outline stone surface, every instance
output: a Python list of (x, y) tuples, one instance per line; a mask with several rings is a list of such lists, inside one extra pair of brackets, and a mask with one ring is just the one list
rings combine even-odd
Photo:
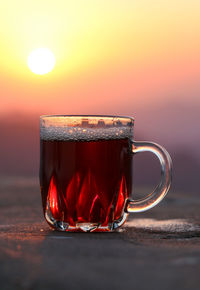
[(10, 179), (0, 178), (0, 290), (15, 289), (49, 289), (151, 289), (191, 289), (200, 289), (200, 197), (189, 193), (176, 193), (170, 192), (164, 201), (158, 206), (147, 212), (130, 216), (128, 221), (118, 232), (110, 233), (62, 233), (51, 230), (43, 219), (39, 188), (37, 182), (33, 179)]

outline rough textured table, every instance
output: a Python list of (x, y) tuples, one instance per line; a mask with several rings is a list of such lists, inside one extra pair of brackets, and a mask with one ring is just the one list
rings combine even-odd
[(119, 232), (109, 233), (62, 233), (51, 230), (43, 219), (41, 205), (39, 187), (35, 179), (11, 179), (0, 178), (0, 290), (13, 289), (49, 289), (165, 289), (200, 289), (200, 196), (189, 193), (176, 193), (170, 192), (164, 201), (158, 206), (150, 211), (130, 216), (128, 221)]

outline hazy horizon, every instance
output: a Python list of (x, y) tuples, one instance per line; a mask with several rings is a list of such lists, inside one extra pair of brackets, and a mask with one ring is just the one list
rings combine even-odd
[[(158, 143), (166, 148), (172, 157), (173, 165), (173, 185), (175, 190), (198, 192), (199, 183), (198, 178), (200, 167), (200, 158), (197, 144), (200, 142), (200, 137), (198, 133), (199, 127), (199, 111), (198, 107), (192, 108), (190, 116), (184, 114), (183, 106), (176, 107), (169, 104), (168, 107), (154, 108), (146, 108), (138, 109), (131, 116), (135, 116), (134, 135), (134, 139), (150, 141)], [(1, 147), (0, 154), (0, 177), (13, 176), (38, 176), (39, 172), (39, 113), (31, 113), (17, 112), (5, 112), (0, 117)], [(137, 185), (146, 186), (150, 186), (155, 185), (158, 180), (160, 173), (159, 165), (156, 158), (146, 153), (135, 157), (134, 168), (134, 178)]]

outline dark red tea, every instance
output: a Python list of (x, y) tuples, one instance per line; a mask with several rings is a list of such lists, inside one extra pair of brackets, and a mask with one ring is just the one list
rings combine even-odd
[(102, 227), (107, 227), (115, 221), (122, 219), (124, 212), (124, 207), (126, 199), (131, 196), (132, 188), (132, 160), (133, 156), (131, 153), (130, 142), (128, 138), (123, 139), (117, 139), (90, 141), (73, 141), (41, 140), (41, 152), (40, 175), (41, 190), (44, 214), (47, 220), (50, 224), (55, 226), (56, 223), (63, 222), (67, 224), (69, 228), (75, 229), (78, 225), (88, 223), (100, 225)]

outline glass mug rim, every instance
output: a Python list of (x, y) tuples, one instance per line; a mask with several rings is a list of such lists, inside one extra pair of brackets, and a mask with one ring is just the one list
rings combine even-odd
[(116, 118), (119, 119), (125, 119), (129, 120), (133, 122), (135, 121), (135, 119), (134, 117), (117, 115), (92, 115), (88, 114), (78, 115), (74, 114), (76, 115), (70, 114), (72, 115), (60, 114), (54, 114), (52, 115), (42, 115), (41, 114), (40, 119), (51, 118), (87, 118), (94, 119), (96, 118), (109, 119), (111, 120)]

